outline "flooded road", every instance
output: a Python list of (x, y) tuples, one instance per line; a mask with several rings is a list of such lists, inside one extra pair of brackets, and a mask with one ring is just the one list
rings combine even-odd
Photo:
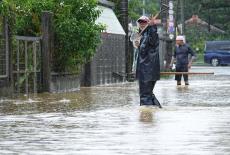
[[(154, 109), (150, 111), (141, 110), (139, 106), (138, 85), (135, 83), (127, 83), (88, 88), (83, 88), (78, 92), (73, 93), (51, 94), (40, 94), (36, 97), (22, 97), (16, 100), (10, 99), (0, 99), (0, 154), (41, 155), (45, 154), (57, 155), (61, 154), (82, 155), (163, 155), (182, 155), (186, 154), (193, 155), (209, 155), (216, 154), (221, 155), (230, 154), (230, 129), (230, 70), (228, 66), (221, 72), (226, 74), (222, 74), (203, 76), (190, 76), (190, 86), (177, 86), (173, 78), (163, 79), (158, 82), (154, 91), (164, 109)], [(221, 68), (209, 68), (210, 71), (214, 70), (218, 72)], [(203, 68), (196, 68), (195, 66), (194, 71), (203, 71)]]

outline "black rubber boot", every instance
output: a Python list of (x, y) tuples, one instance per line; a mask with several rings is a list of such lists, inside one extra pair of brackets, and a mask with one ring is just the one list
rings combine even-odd
[(181, 85), (181, 81), (177, 81), (177, 85)]
[(189, 82), (187, 81), (185, 81), (185, 85), (189, 85)]

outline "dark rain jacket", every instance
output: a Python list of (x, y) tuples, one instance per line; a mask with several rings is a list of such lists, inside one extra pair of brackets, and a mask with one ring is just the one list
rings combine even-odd
[(137, 78), (139, 81), (146, 81), (144, 82), (151, 81), (156, 81), (160, 79), (160, 71), (159, 52), (159, 38), (157, 33), (157, 29), (156, 25), (152, 25), (154, 26), (148, 26), (142, 34), (142, 37), (140, 41), (139, 52), (137, 62), (137, 68), (136, 72)]
[(173, 55), (175, 59), (176, 57), (176, 66), (178, 67), (182, 67), (186, 66), (186, 68), (189, 62), (189, 54), (194, 57), (196, 56), (192, 49), (190, 48), (188, 44), (183, 44), (185, 45), (180, 45), (175, 47), (174, 55)]

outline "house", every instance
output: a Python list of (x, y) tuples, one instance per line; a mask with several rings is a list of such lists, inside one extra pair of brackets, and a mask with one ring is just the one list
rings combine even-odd
[(186, 20), (185, 23), (186, 29), (188, 29), (193, 26), (195, 26), (200, 27), (198, 28), (204, 31), (207, 31), (211, 33), (218, 33), (223, 34), (226, 32), (222, 30), (212, 25), (211, 25), (208, 23), (199, 18), (198, 15), (193, 15), (190, 19)]
[(125, 53), (125, 38), (126, 34), (120, 23), (113, 10), (115, 4), (106, 0), (99, 0), (99, 3), (98, 8), (103, 11), (102, 12), (100, 16), (97, 20), (96, 23), (100, 23), (104, 25), (105, 25), (106, 29), (101, 35), (102, 43), (98, 48), (95, 55), (89, 63), (85, 65), (84, 70), (82, 73), (81, 81), (81, 85), (84, 86), (89, 86), (107, 84), (119, 82), (119, 81), (123, 80), (125, 80), (113, 75), (115, 75), (114, 73), (125, 73), (126, 64)]

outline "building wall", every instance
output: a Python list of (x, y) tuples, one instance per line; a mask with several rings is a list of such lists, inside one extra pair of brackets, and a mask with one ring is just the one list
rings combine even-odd
[(91, 62), (86, 65), (83, 72), (81, 85), (84, 86), (90, 86), (106, 84), (114, 83), (123, 81), (126, 79), (121, 76), (118, 75), (124, 75), (126, 66), (125, 57), (125, 35), (103, 33), (102, 36), (102, 44), (101, 44)]

